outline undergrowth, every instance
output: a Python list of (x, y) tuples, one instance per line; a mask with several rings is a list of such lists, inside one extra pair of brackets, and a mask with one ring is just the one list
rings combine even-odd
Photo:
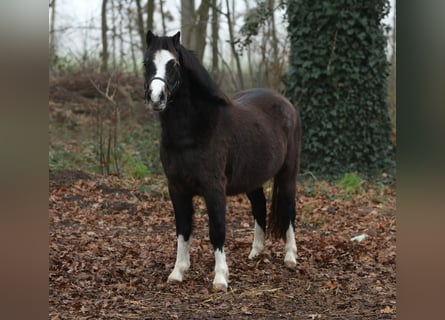
[[(159, 140), (160, 130), (159, 125), (155, 120), (151, 123), (146, 125), (132, 124), (124, 124), (119, 129), (117, 157), (121, 175), (128, 176), (139, 179), (154, 175), (158, 175), (162, 173), (162, 168), (159, 157)], [(98, 151), (97, 135), (94, 127), (86, 126), (79, 128), (69, 128), (62, 124), (52, 123), (50, 127), (49, 164), (49, 169), (77, 169), (92, 173), (101, 173)]]

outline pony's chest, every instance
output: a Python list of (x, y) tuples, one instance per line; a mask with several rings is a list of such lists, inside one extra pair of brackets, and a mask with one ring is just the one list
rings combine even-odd
[(206, 172), (215, 170), (216, 169), (211, 167), (203, 154), (196, 150), (178, 152), (178, 151), (161, 150), (161, 161), (163, 165), (164, 171), (170, 183), (174, 183), (178, 185), (183, 185), (194, 188), (200, 185)]

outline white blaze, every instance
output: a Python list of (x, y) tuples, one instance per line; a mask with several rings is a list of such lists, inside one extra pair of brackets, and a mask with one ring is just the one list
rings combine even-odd
[[(153, 76), (166, 80), (166, 66), (169, 61), (175, 59), (174, 55), (170, 51), (166, 50), (160, 50), (155, 53), (153, 62), (155, 66), (156, 70), (156, 74)], [(161, 94), (165, 89), (165, 83), (159, 79), (155, 79), (150, 83), (151, 95), (151, 100), (154, 102), (159, 102)]]

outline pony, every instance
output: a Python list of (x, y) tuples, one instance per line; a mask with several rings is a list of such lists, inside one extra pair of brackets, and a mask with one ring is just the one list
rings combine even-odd
[(160, 158), (168, 183), (168, 189), (174, 211), (177, 240), (177, 254), (174, 268), (168, 278), (168, 282), (182, 282), (190, 264), (190, 250), (194, 211), (192, 199), (196, 196), (202, 196), (205, 202), (209, 219), (209, 237), (214, 250), (215, 264), (213, 286), (215, 290), (227, 291), (229, 274), (224, 247), (226, 229), (225, 220), (226, 196), (246, 193), (251, 205), (254, 222), (254, 239), (248, 259), (255, 259), (264, 248), (266, 232), (266, 200), (262, 185), (270, 179), (274, 180), (268, 231), (273, 237), (285, 240), (284, 265), (289, 268), (295, 268), (297, 251), (295, 238), (296, 194), (296, 180), (299, 168), (301, 132), (300, 117), (295, 107), (283, 96), (272, 90), (260, 88), (241, 91), (229, 99), (212, 79), (193, 51), (186, 49), (180, 42), (180, 31), (171, 37), (154, 35), (150, 30), (146, 35), (147, 48), (144, 56), (145, 102), (148, 109), (159, 112), (161, 128)]

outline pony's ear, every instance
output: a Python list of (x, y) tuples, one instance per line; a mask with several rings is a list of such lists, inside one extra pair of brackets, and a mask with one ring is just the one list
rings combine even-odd
[(146, 39), (147, 47), (149, 47), (151, 42), (155, 36), (152, 32), (151, 30), (148, 30), (146, 35)]
[(179, 47), (180, 43), (180, 31), (178, 31), (172, 38), (174, 46), (177, 47)]

